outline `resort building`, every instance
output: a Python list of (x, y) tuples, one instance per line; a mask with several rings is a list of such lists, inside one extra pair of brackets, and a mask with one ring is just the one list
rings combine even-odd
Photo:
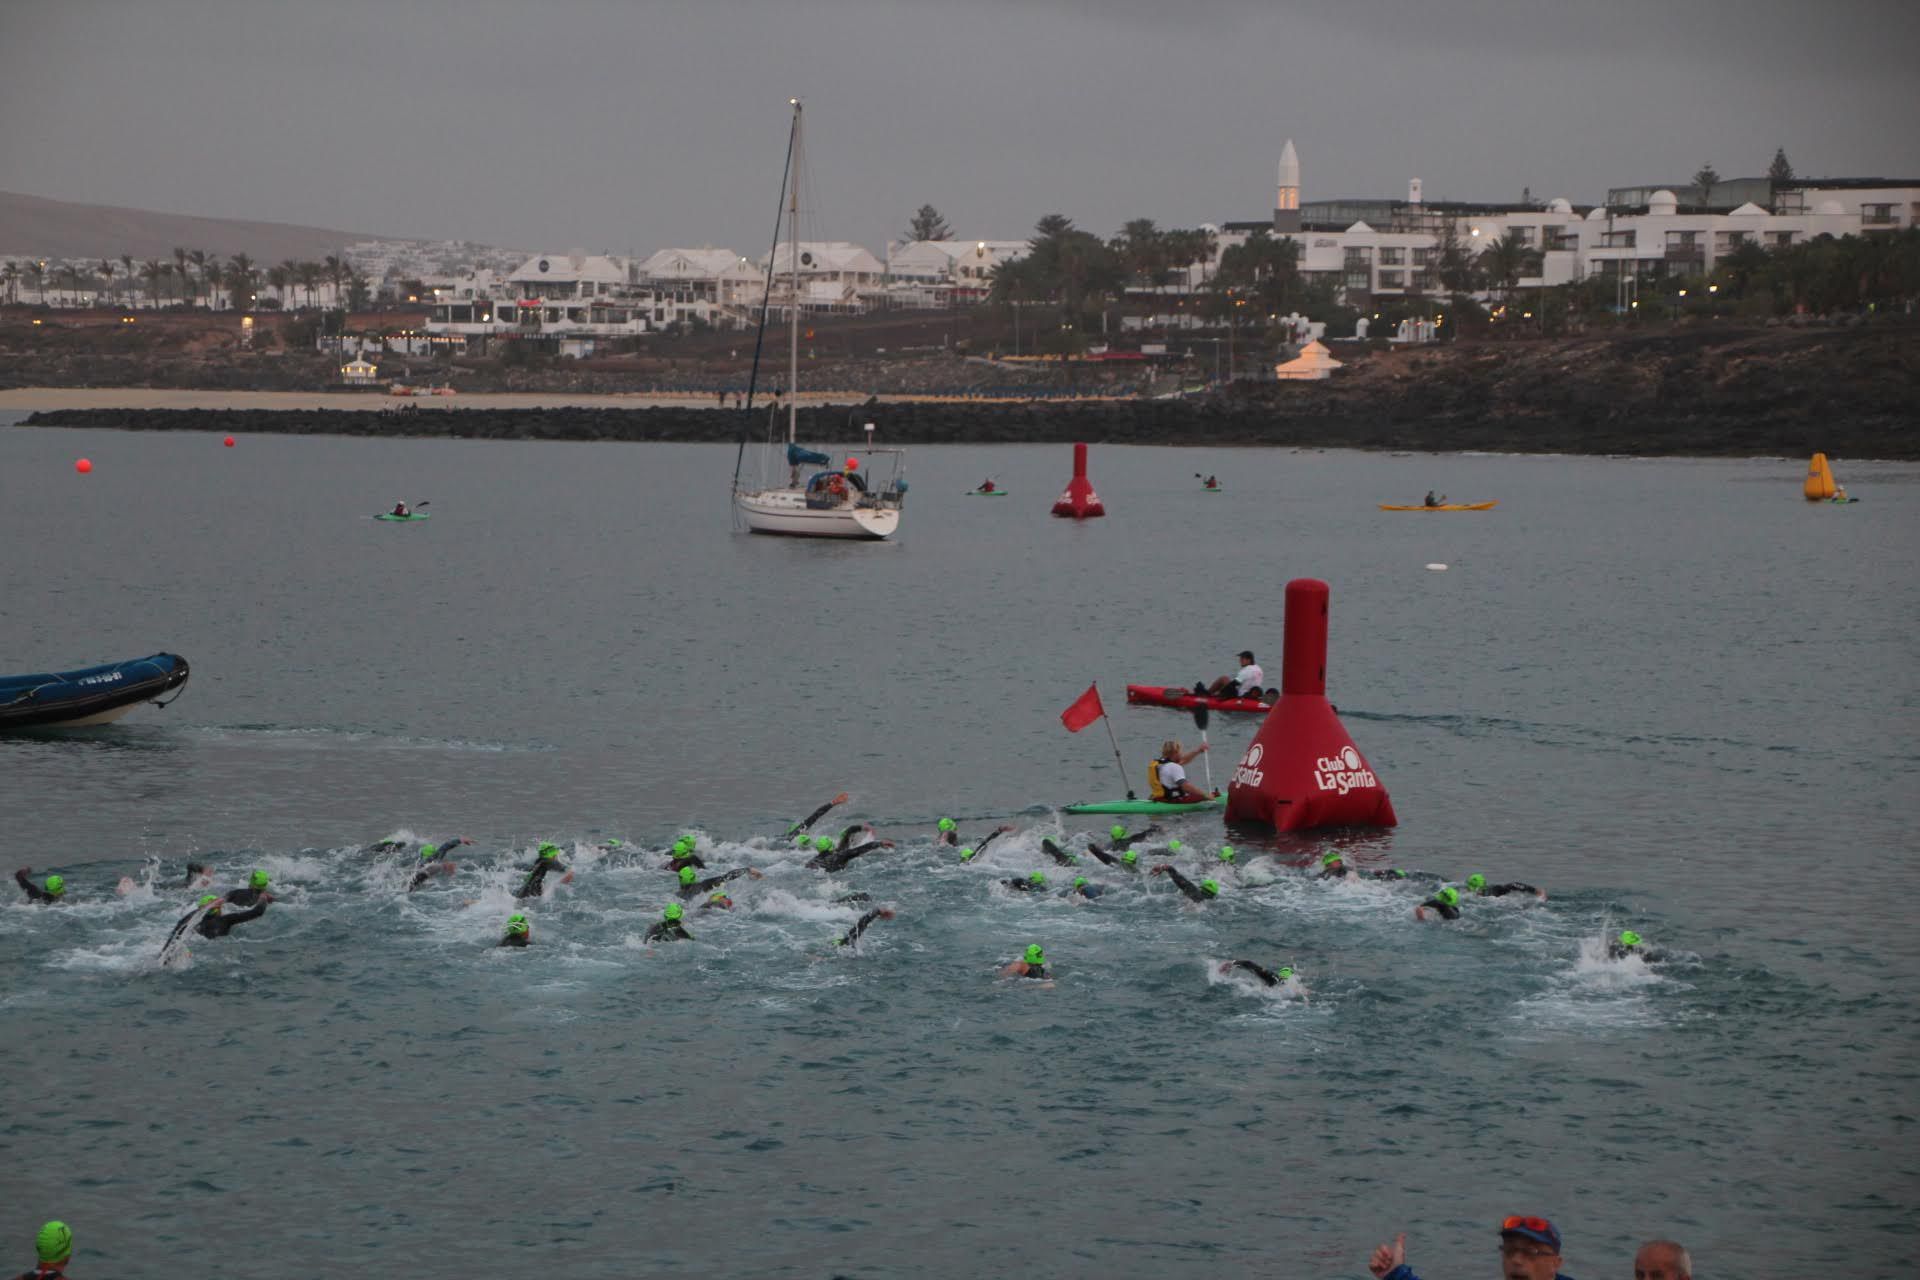
[(985, 301), (994, 271), (999, 265), (1025, 256), (1030, 247), (1028, 241), (955, 240), (894, 242), (888, 246), (885, 287), (881, 305), (899, 309), (941, 308)]

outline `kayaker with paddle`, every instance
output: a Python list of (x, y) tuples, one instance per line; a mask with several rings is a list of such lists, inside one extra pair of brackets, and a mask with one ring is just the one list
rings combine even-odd
[(1435, 508), (1446, 504), (1447, 500), (1446, 495), (1440, 495), (1437, 499), (1433, 490), (1429, 490), (1424, 499), (1424, 506), (1428, 508)]
[(982, 482), (976, 491), (983, 494), (995, 492), (996, 487), (993, 478), (988, 478)]
[(397, 501), (390, 514), (396, 517), (405, 518), (411, 514), (410, 507), (403, 501)]
[(16, 881), (26, 894), (30, 902), (46, 905), (60, 904), (64, 901), (65, 885), (64, 877), (56, 874), (46, 876), (44, 887), (33, 884), (28, 878), (31, 871), (31, 867), (21, 867), (15, 873)]
[(522, 886), (512, 895), (517, 899), (544, 896), (544, 878), (555, 870), (562, 873), (562, 883), (571, 883), (572, 873), (559, 859), (560, 848), (550, 842), (542, 842), (538, 847), (536, 862), (529, 868), (524, 868), (527, 874)]
[(1220, 677), (1209, 686), (1196, 684), (1195, 693), (1203, 696), (1226, 697), (1259, 698), (1264, 682), (1264, 673), (1251, 651), (1241, 651), (1236, 655), (1241, 665), (1233, 675)]
[(1184, 766), (1210, 749), (1206, 743), (1189, 751), (1184, 751), (1181, 743), (1177, 738), (1164, 741), (1158, 757), (1149, 766), (1149, 777), (1151, 799), (1163, 802), (1195, 802), (1207, 799), (1206, 794), (1193, 787), (1187, 778)]

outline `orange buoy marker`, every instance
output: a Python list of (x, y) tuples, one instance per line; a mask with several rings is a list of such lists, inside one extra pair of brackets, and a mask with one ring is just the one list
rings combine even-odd
[(1388, 793), (1351, 739), (1325, 695), (1329, 586), (1323, 580), (1295, 579), (1286, 585), (1281, 694), (1236, 768), (1228, 789), (1226, 821), (1264, 824), (1280, 832), (1326, 827), (1392, 827), (1398, 824)]
[(87, 474), (91, 472), (93, 465), (89, 459), (83, 457), (77, 460), (74, 465), (76, 472), (83, 474)]
[(858, 470), (860, 465), (858, 459), (850, 456), (846, 459), (845, 470), (849, 472), (853, 472)]
[(224, 446), (229, 448), (234, 447), (235, 442), (234, 437), (229, 435), (224, 438), (223, 442)]
[(1074, 446), (1074, 471), (1067, 487), (1052, 508), (1052, 515), (1076, 520), (1104, 516), (1104, 506), (1093, 489), (1087, 476), (1087, 444), (1077, 442)]

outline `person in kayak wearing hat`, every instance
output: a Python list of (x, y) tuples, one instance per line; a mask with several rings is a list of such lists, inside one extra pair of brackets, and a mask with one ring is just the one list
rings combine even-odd
[(1165, 874), (1188, 899), (1196, 903), (1210, 902), (1219, 895), (1220, 889), (1218, 882), (1212, 879), (1204, 879), (1198, 885), (1188, 879), (1170, 864), (1164, 863), (1152, 867), (1150, 874), (1156, 876)]
[(1464, 883), (1467, 891), (1475, 896), (1494, 897), (1501, 897), (1516, 893), (1525, 893), (1534, 895), (1538, 899), (1544, 901), (1547, 897), (1545, 891), (1526, 883), (1516, 882), (1489, 884), (1484, 874), (1475, 873), (1468, 876)]
[(872, 851), (895, 848), (893, 841), (873, 840), (849, 847), (836, 848), (833, 841), (826, 836), (815, 837), (814, 843), (815, 855), (804, 865), (832, 873), (843, 869), (854, 860)]
[(524, 948), (531, 944), (531, 936), (530, 925), (526, 916), (521, 913), (513, 913), (508, 919), (504, 934), (496, 946), (503, 947)]
[(869, 926), (878, 920), (891, 920), (895, 918), (895, 911), (887, 908), (876, 908), (867, 912), (850, 928), (848, 932), (836, 941), (836, 947), (845, 947), (857, 949), (859, 939)]
[(690, 866), (683, 866), (678, 873), (679, 883), (676, 893), (684, 900), (689, 900), (704, 893), (710, 893), (733, 879), (746, 875), (756, 880), (763, 878), (763, 874), (752, 867), (737, 868), (713, 877), (697, 879), (695, 869)]
[(643, 938), (643, 942), (694, 940), (694, 936), (683, 925), (684, 908), (678, 903), (670, 903), (664, 909), (661, 920), (650, 927)]
[(45, 1223), (36, 1235), (35, 1243), (37, 1264), (34, 1269), (22, 1274), (19, 1280), (64, 1280), (66, 1266), (70, 1262), (73, 1249), (73, 1236), (70, 1228), (63, 1222), (56, 1220)]
[(268, 896), (266, 892), (271, 879), (264, 870), (256, 869), (251, 873), (247, 886), (228, 891), (222, 898), (223, 904), (241, 908), (249, 908)]
[(1044, 980), (1050, 977), (1046, 967), (1046, 961), (1043, 948), (1036, 943), (1026, 946), (1023, 958), (1011, 962), (1000, 969), (1000, 975), (1007, 977), (1018, 977), (1036, 980)]
[(1168, 802), (1193, 802), (1210, 798), (1187, 780), (1184, 766), (1209, 749), (1206, 743), (1185, 752), (1179, 739), (1167, 739), (1162, 745), (1159, 755), (1149, 766), (1150, 798), (1155, 801)]
[(550, 842), (543, 842), (539, 845), (535, 863), (529, 868), (524, 868), (528, 873), (522, 885), (513, 895), (516, 899), (544, 896), (544, 878), (555, 870), (562, 873), (561, 883), (571, 883), (572, 873), (559, 859), (560, 848)]
[(1458, 890), (1449, 885), (1441, 888), (1431, 897), (1414, 908), (1415, 920), (1423, 921), (1427, 920), (1429, 911), (1436, 913), (1440, 919), (1447, 921), (1457, 920), (1460, 916)]
[[(1509, 1216), (1502, 1222), (1500, 1230), (1501, 1275), (1506, 1280), (1571, 1280), (1557, 1271), (1561, 1258), (1561, 1237), (1549, 1219), (1527, 1216)], [(1369, 1261), (1369, 1270), (1379, 1280), (1420, 1280), (1406, 1261), (1405, 1233), (1401, 1232), (1391, 1244), (1383, 1243), (1376, 1248)]]
[(28, 878), (31, 867), (21, 867), (15, 873), (16, 881), (31, 902), (47, 905), (59, 904), (64, 901), (65, 881), (63, 876), (53, 874), (46, 876), (44, 887), (33, 884)]
[(1210, 685), (1196, 683), (1195, 693), (1202, 696), (1256, 698), (1260, 697), (1264, 683), (1264, 670), (1258, 665), (1252, 652), (1243, 650), (1236, 655), (1241, 665), (1233, 675), (1219, 677)]
[(397, 501), (394, 506), (390, 514), (397, 517), (408, 517), (411, 513), (410, 509), (404, 501)]
[(446, 856), (462, 845), (473, 844), (472, 840), (462, 837), (452, 837), (439, 844), (430, 844), (422, 846), (419, 852), (416, 872), (409, 883), (407, 892), (411, 893), (426, 883), (436, 874), (452, 874), (456, 865)]

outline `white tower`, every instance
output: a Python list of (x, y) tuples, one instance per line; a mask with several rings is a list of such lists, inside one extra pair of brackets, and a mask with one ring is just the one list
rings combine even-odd
[(1414, 206), (1422, 206), (1422, 181), (1418, 177), (1409, 179), (1408, 194), (1408, 204)]
[(1292, 139), (1287, 139), (1279, 159), (1274, 222), (1274, 229), (1276, 233), (1297, 232), (1301, 229), (1299, 205), (1300, 177), (1299, 159)]

